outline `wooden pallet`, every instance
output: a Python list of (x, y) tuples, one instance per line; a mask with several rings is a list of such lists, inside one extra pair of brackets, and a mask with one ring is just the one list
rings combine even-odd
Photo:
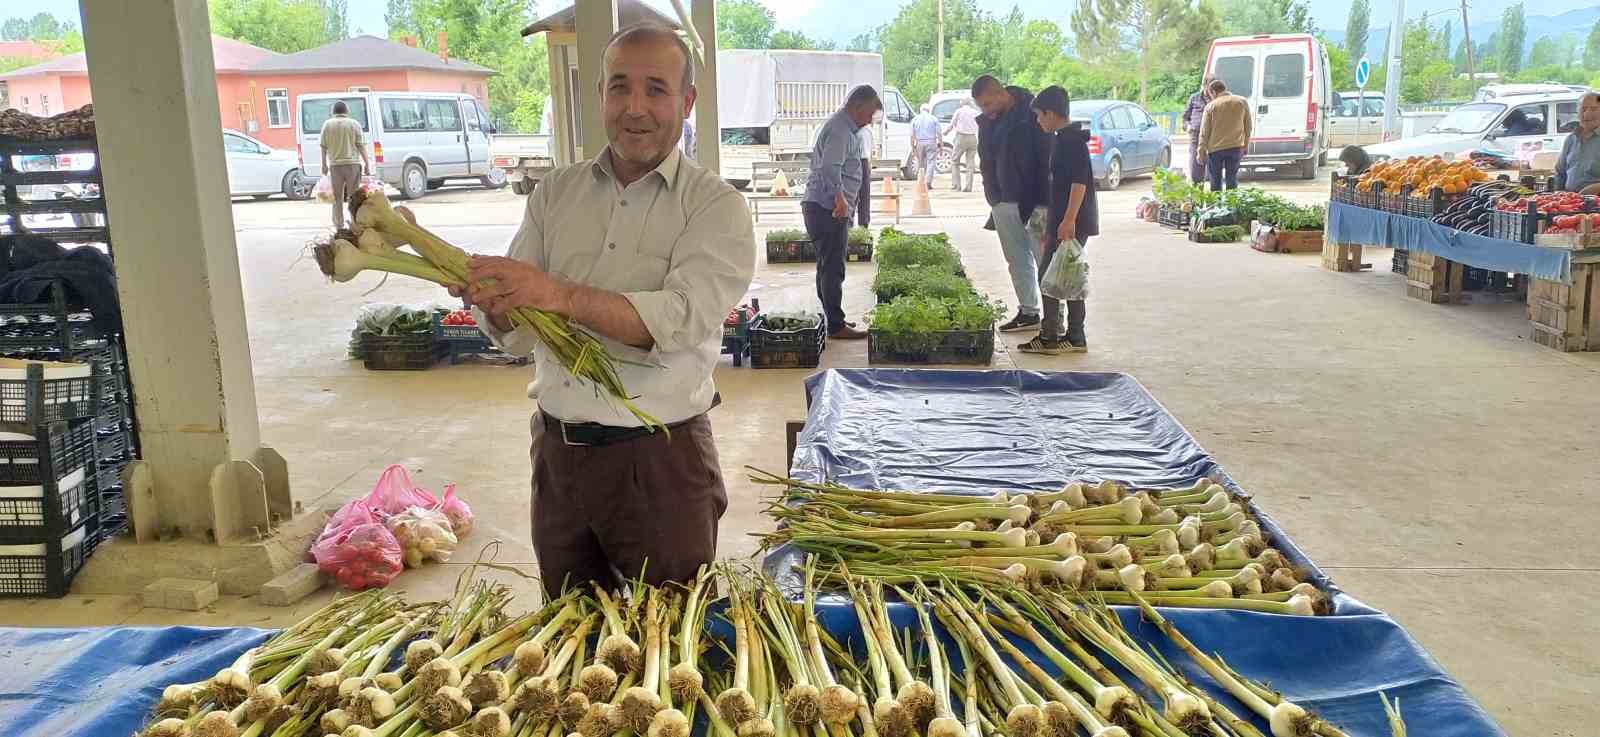
[(1527, 293), (1527, 300), (1530, 325), (1530, 338), (1541, 345), (1563, 352), (1590, 351), (1600, 350), (1600, 264), (1586, 263), (1573, 263), (1571, 283), (1533, 278)]
[(1407, 293), (1409, 297), (1437, 304), (1462, 301), (1464, 292), (1463, 288), (1465, 272), (1463, 265), (1429, 253), (1411, 252), (1408, 257), (1407, 276)]
[(1371, 264), (1362, 263), (1362, 245), (1338, 243), (1330, 239), (1325, 239), (1322, 246), (1323, 262), (1324, 268), (1337, 272), (1354, 273), (1370, 268)]

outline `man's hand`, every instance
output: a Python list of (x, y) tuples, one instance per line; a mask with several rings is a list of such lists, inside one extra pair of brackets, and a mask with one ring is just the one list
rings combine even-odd
[(1063, 218), (1057, 230), (1057, 239), (1061, 242), (1076, 240), (1075, 223), (1071, 218)]
[(841, 220), (847, 218), (849, 213), (848, 203), (842, 191), (835, 194), (834, 205), (832, 213), (834, 217)]
[(469, 303), (477, 306), (496, 320), (496, 327), (512, 311), (520, 307), (528, 307), (564, 315), (568, 313), (569, 291), (567, 285), (531, 264), (504, 257), (473, 256), (469, 262), (469, 285), (463, 295)]

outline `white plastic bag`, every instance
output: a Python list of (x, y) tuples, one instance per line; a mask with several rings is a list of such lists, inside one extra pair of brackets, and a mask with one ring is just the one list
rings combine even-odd
[(330, 176), (323, 174), (314, 185), (313, 194), (317, 202), (324, 204), (331, 204), (333, 200), (333, 194)]
[(1041, 290), (1045, 295), (1062, 301), (1083, 300), (1088, 296), (1087, 285), (1089, 267), (1084, 256), (1084, 249), (1078, 241), (1074, 239), (1060, 242), (1051, 259), (1041, 283)]
[(387, 517), (384, 525), (391, 531), (401, 547), (404, 564), (409, 568), (420, 567), (424, 561), (448, 562), (458, 543), (458, 539), (453, 533), (450, 521), (441, 510), (412, 506), (400, 513)]

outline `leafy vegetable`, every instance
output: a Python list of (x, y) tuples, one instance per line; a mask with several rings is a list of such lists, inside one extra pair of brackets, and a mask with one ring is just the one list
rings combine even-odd
[(887, 304), (879, 305), (868, 317), (872, 330), (878, 333), (877, 338), (894, 350), (914, 351), (931, 349), (939, 343), (939, 332), (955, 330), (989, 330), (1005, 312), (1004, 304), (970, 291), (960, 296), (945, 298), (921, 296), (902, 296)]
[(850, 229), (847, 238), (848, 244), (854, 245), (871, 244), (873, 240), (871, 232), (865, 227), (855, 227)]
[(882, 300), (891, 300), (901, 296), (955, 297), (971, 293), (972, 287), (968, 280), (942, 268), (923, 266), (909, 266), (894, 268), (880, 268), (874, 278), (873, 289)]
[(1238, 226), (1229, 225), (1227, 226), (1219, 226), (1205, 229), (1202, 233), (1203, 238), (1209, 242), (1228, 242), (1237, 241), (1243, 234), (1243, 229)]
[(1300, 206), (1286, 201), (1271, 205), (1262, 212), (1259, 219), (1276, 227), (1280, 230), (1290, 231), (1321, 230), (1324, 226), (1324, 209), (1320, 206)]
[(780, 229), (768, 233), (766, 237), (766, 243), (784, 243), (800, 241), (810, 241), (808, 233), (798, 229)]
[(942, 267), (953, 274), (961, 269), (960, 253), (950, 244), (947, 234), (922, 234), (916, 235), (903, 233), (893, 228), (885, 228), (880, 234), (880, 241), (876, 246), (874, 256), (881, 270), (887, 267), (919, 265), (925, 267)]
[(814, 313), (796, 312), (774, 312), (763, 315), (762, 329), (777, 331), (786, 331), (816, 328), (820, 323), (818, 315)]

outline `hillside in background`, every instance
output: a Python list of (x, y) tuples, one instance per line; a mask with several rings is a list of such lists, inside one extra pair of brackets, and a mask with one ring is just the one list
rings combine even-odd
[[(1525, 56), (1536, 41), (1549, 36), (1558, 36), (1564, 33), (1574, 33), (1581, 39), (1585, 38), (1596, 22), (1600, 22), (1600, 4), (1592, 7), (1571, 10), (1554, 16), (1526, 14), (1527, 35), (1523, 50)], [(1366, 54), (1375, 64), (1380, 60), (1385, 49), (1389, 31), (1389, 26), (1374, 26), (1369, 32)], [(1471, 19), (1471, 27), (1475, 43), (1481, 43), (1500, 27), (1500, 15)], [(1454, 27), (1455, 44), (1459, 44), (1462, 38), (1458, 15), (1441, 14), (1430, 17), (1430, 22), (1437, 27), (1448, 20)], [(1344, 28), (1327, 28), (1323, 34), (1328, 40), (1343, 43)]]

